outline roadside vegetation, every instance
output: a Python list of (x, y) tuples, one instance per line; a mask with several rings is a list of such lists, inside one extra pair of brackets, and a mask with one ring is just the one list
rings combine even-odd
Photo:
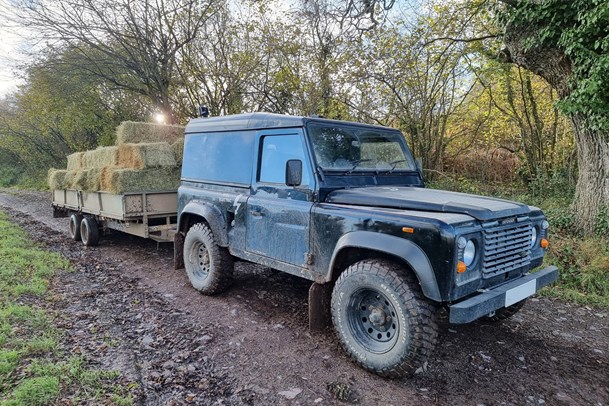
[(102, 371), (91, 368), (83, 358), (71, 354), (69, 349), (62, 346), (62, 330), (56, 326), (61, 316), (53, 313), (53, 297), (48, 294), (49, 281), (57, 271), (70, 271), (69, 261), (56, 254), (51, 253), (33, 245), (25, 233), (7, 220), (6, 215), (0, 211), (0, 406), (29, 406), (53, 404), (57, 402), (68, 404), (77, 404), (83, 401), (128, 405), (132, 403), (127, 391), (115, 383), (120, 373), (113, 371)]

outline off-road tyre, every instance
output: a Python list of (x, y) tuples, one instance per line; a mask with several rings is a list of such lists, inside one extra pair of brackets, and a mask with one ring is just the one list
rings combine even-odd
[(482, 319), (487, 322), (501, 322), (510, 318), (517, 313), (523, 308), (526, 303), (528, 299), (527, 298), (508, 307), (506, 307), (496, 310), (494, 316), (486, 316)]
[(190, 281), (193, 287), (206, 295), (212, 295), (220, 293), (226, 290), (230, 285), (232, 281), (234, 266), (233, 258), (226, 248), (221, 247), (217, 244), (212, 231), (205, 223), (197, 223), (191, 227), (187, 233), (184, 243), (184, 265)]
[(80, 227), (80, 235), (82, 243), (86, 246), (94, 246), (98, 245), (100, 236), (99, 226), (95, 218), (91, 217), (84, 217), (81, 222)]
[(342, 346), (356, 364), (365, 369), (381, 376), (393, 378), (411, 374), (423, 365), (432, 352), (437, 341), (436, 307), (425, 299), (413, 274), (408, 270), (388, 260), (363, 260), (347, 268), (339, 277), (333, 290), (331, 304), (332, 321)]
[(69, 234), (71, 239), (75, 241), (81, 241), (81, 235), (80, 230), (81, 224), (83, 217), (80, 213), (72, 213), (69, 219)]

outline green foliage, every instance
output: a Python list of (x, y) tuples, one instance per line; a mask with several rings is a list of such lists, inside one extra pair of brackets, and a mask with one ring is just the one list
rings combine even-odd
[(564, 52), (572, 63), (571, 93), (558, 104), (566, 114), (581, 114), (589, 118), (592, 129), (605, 131), (609, 130), (609, 79), (607, 75), (609, 68), (609, 32), (606, 28), (609, 24), (609, 3), (603, 0), (576, 0), (568, 2), (561, 0), (547, 0), (545, 1), (519, 1), (516, 8), (506, 7), (501, 15), (503, 21), (525, 30), (529, 27), (538, 27), (538, 34), (528, 40), (528, 47), (532, 49), (539, 47), (557, 48)]

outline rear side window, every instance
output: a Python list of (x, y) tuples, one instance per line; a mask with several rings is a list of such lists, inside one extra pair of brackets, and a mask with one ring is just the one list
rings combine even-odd
[(268, 183), (285, 184), (285, 180), (286, 164), (288, 160), (295, 159), (303, 161), (303, 174), (301, 186), (308, 186), (310, 182), (308, 172), (306, 169), (306, 164), (305, 153), (301, 136), (299, 135), (274, 135), (272, 136), (265, 136), (262, 140), (262, 149), (259, 178), (259, 182)]
[(186, 137), (182, 173), (184, 179), (249, 185), (251, 179), (255, 132), (231, 132), (224, 133), (188, 134)]

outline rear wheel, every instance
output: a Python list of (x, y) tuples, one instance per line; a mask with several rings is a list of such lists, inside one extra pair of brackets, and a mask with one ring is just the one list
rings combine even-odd
[(80, 241), (81, 239), (80, 229), (83, 216), (79, 213), (74, 213), (70, 216), (69, 221), (69, 234), (71, 239), (75, 241)]
[(202, 223), (197, 223), (190, 228), (186, 236), (184, 243), (184, 264), (190, 281), (193, 287), (202, 293), (208, 295), (220, 293), (228, 288), (232, 280), (234, 265), (233, 259), (227, 249), (217, 245), (213, 233), (209, 227)]
[(397, 377), (412, 373), (423, 364), (432, 351), (437, 340), (437, 329), (434, 306), (423, 297), (415, 277), (397, 264), (384, 260), (364, 260), (349, 267), (341, 275), (335, 285), (332, 296), (332, 316), (335, 329), (343, 347), (355, 362), (365, 369), (385, 377)]
[(81, 240), (85, 246), (94, 246), (98, 245), (99, 241), (99, 227), (97, 221), (92, 217), (86, 217), (82, 219), (80, 229)]

